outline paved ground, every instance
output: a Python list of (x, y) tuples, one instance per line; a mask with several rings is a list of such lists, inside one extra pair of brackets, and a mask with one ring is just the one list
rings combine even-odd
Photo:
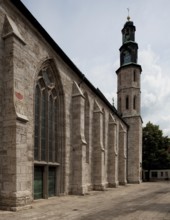
[(12, 212), (0, 211), (0, 220), (126, 220), (170, 220), (170, 182), (164, 182), (144, 183), (137, 185), (132, 185), (122, 186), (117, 188), (109, 189), (104, 192), (90, 192), (90, 194), (85, 196), (68, 196), (51, 198), (47, 200), (40, 200), (33, 203), (32, 209), (19, 211), (20, 212)]

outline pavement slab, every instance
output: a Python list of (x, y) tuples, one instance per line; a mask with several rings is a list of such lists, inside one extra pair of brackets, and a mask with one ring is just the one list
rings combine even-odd
[(31, 209), (23, 210), (16, 212), (0, 211), (0, 220), (170, 220), (170, 184), (169, 180), (164, 182), (153, 182), (137, 184), (128, 184), (125, 186), (120, 186), (117, 188), (109, 188), (105, 191), (91, 191), (88, 195), (82, 196), (77, 196), (71, 195), (59, 197), (55, 197), (45, 200), (37, 200), (33, 202)]

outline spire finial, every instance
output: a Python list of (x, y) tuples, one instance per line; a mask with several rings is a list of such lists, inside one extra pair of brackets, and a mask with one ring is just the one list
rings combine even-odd
[(129, 8), (127, 8), (128, 14), (127, 19), (129, 22), (130, 18), (129, 13)]

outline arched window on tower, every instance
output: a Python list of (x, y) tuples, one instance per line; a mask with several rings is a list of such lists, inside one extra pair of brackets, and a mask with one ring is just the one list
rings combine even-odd
[(125, 105), (127, 110), (129, 109), (129, 98), (130, 97), (126, 96), (126, 100), (125, 103), (126, 101)]
[(133, 109), (136, 109), (136, 96), (134, 96), (133, 99)]
[(121, 73), (119, 73), (119, 83), (121, 86)]
[(134, 70), (133, 73), (133, 81), (136, 82), (136, 70)]
[(121, 108), (121, 98), (119, 98), (118, 109), (118, 110), (121, 114), (122, 109)]

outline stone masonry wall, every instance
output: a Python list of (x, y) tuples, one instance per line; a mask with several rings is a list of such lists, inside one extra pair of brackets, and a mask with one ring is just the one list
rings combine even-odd
[[(104, 189), (109, 183), (108, 164), (109, 152), (111, 151), (114, 157), (114, 152), (111, 148), (115, 148), (115, 142), (110, 141), (108, 136), (111, 135), (108, 130), (110, 114), (117, 125), (121, 120), (109, 108), (73, 71), (61, 58), (35, 29), (8, 0), (4, 0), (1, 5), (0, 12), (0, 33), (2, 37), (0, 40), (0, 80), (0, 97), (1, 104), (0, 109), (0, 208), (16, 210), (21, 206), (30, 205), (33, 199), (34, 157), (34, 98), (35, 84), (38, 74), (42, 67), (45, 61), (52, 60), (55, 67), (56, 80), (61, 90), (61, 94), (63, 105), (59, 110), (63, 112), (60, 125), (62, 126), (60, 136), (61, 140), (62, 152), (60, 178), (60, 188), (58, 194), (79, 193), (86, 193), (88, 189)], [(89, 104), (89, 134), (88, 147), (85, 139), (83, 145), (80, 139), (85, 136), (85, 126), (83, 125), (84, 103), (84, 97), (73, 97), (73, 85), (76, 83), (81, 94), (87, 93)], [(73, 154), (73, 143), (78, 148), (82, 145), (75, 156), (78, 158), (80, 166), (74, 161)], [(116, 176), (111, 183), (117, 185), (118, 175), (118, 168), (114, 169), (115, 165), (117, 168), (117, 161), (116, 164), (112, 164), (112, 171), (114, 171)], [(73, 136), (72, 129), (77, 129), (79, 137)], [(113, 139), (119, 136), (119, 130), (117, 126), (116, 132), (113, 136)], [(123, 130), (126, 130), (126, 125), (122, 122)], [(97, 103), (98, 111), (96, 109), (95, 103)], [(74, 102), (75, 108), (72, 108)], [(89, 159), (86, 158), (89, 154)], [(116, 155), (116, 162), (118, 158)]]
[[(3, 125), (3, 123), (2, 112), (3, 106), (1, 103), (0, 107), (0, 192), (2, 189), (2, 160), (4, 152), (6, 155), (6, 153), (2, 146), (2, 135), (3, 129), (2, 130)], [(1, 102), (2, 104), (3, 96), (3, 85), (2, 81), (3, 77), (3, 67), (2, 63), (3, 58), (4, 46), (3, 40), (4, 39), (0, 38), (0, 104)], [(1, 11), (2, 9), (0, 8), (0, 33), (2, 32), (3, 26), (4, 17), (2, 12)]]
[[(128, 168), (127, 179), (129, 183), (140, 183), (142, 179), (142, 125), (141, 118), (139, 117), (133, 117), (131, 118), (127, 118), (125, 119), (126, 121), (130, 126), (129, 125), (128, 142), (128, 165), (127, 163)], [(135, 137), (137, 138), (134, 138)]]

